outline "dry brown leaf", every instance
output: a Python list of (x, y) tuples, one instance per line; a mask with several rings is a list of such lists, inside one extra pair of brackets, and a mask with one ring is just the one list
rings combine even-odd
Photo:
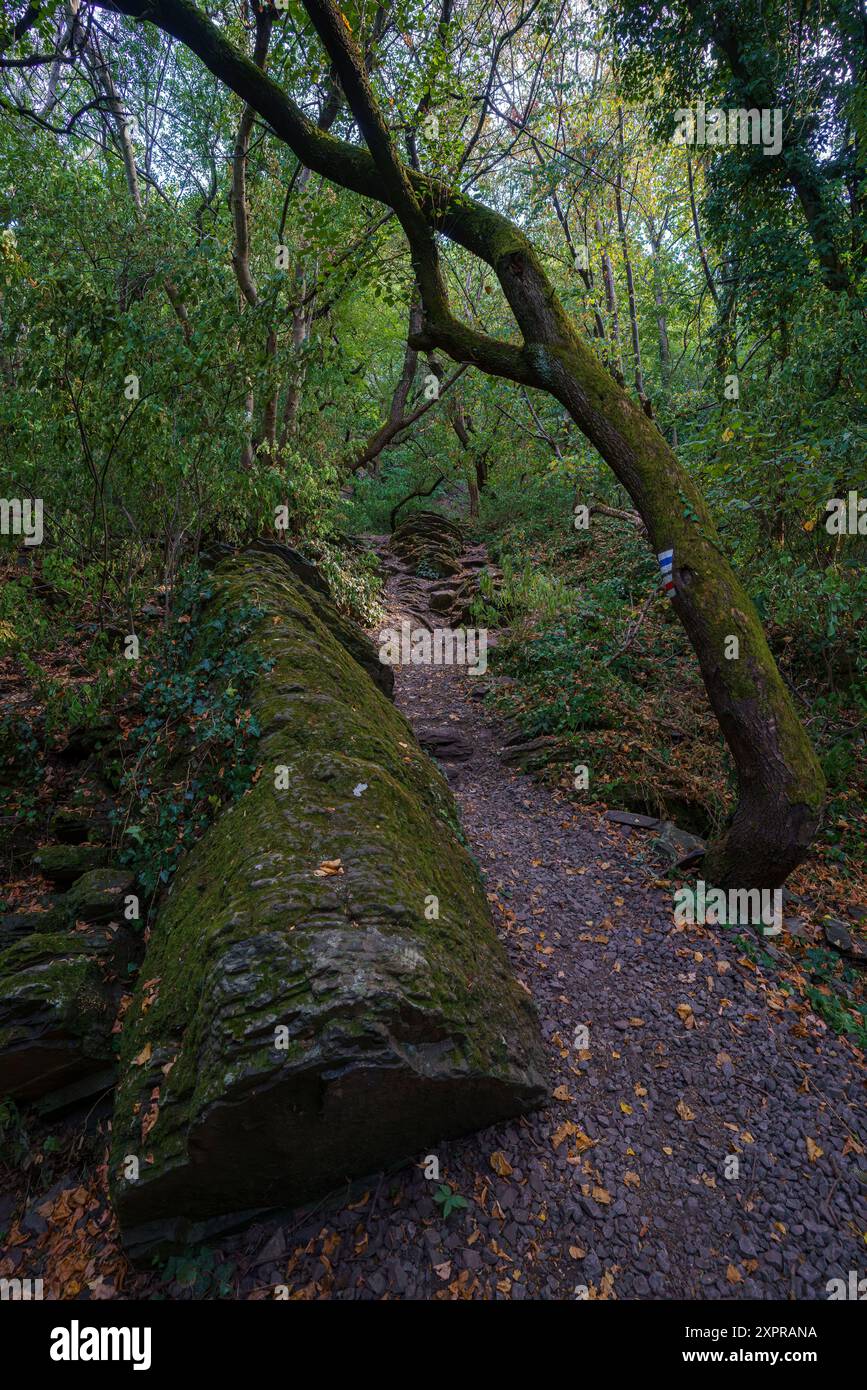
[(577, 1125), (570, 1121), (564, 1121), (551, 1137), (554, 1148), (557, 1149), (567, 1138), (576, 1135), (580, 1132)]
[(344, 872), (340, 858), (322, 861), (318, 868), (314, 870), (314, 876), (322, 877), (343, 874)]

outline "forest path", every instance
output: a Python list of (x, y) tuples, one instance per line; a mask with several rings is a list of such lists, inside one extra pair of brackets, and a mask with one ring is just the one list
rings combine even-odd
[[(436, 1149), (441, 1177), (470, 1203), (443, 1219), (422, 1162), (381, 1179), (361, 1201), (294, 1227), (290, 1280), (295, 1297), (536, 1298), (827, 1298), (826, 1281), (864, 1272), (865, 1188), (858, 1175), (867, 1165), (850, 1139), (863, 1140), (862, 1078), (854, 1052), (819, 1025), (805, 1037), (801, 1016), (722, 931), (673, 925), (671, 890), (656, 886), (641, 841), (510, 768), (501, 758), (508, 730), (478, 697), (485, 679), (456, 666), (397, 667), (394, 697), (424, 745), (436, 748), (461, 812), (466, 835), (483, 872), (497, 927), (518, 976), (535, 1000), (550, 1060), (552, 1096), (544, 1110)], [(396, 571), (388, 580), (389, 625), (399, 624), (409, 594), (415, 627), (425, 584)]]

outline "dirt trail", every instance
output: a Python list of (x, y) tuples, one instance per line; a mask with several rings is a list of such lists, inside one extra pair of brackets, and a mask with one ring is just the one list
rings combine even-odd
[[(827, 1298), (826, 1282), (864, 1269), (865, 1188), (857, 1142), (864, 1140), (862, 1075), (854, 1052), (817, 1022), (808, 1037), (774, 985), (742, 957), (725, 931), (673, 926), (670, 889), (656, 887), (640, 838), (605, 823), (507, 766), (500, 757), (507, 731), (478, 697), (480, 681), (460, 668), (414, 666), (396, 669), (395, 698), (422, 741), (444, 749), (442, 765), (459, 804), (468, 841), (482, 868), (498, 928), (519, 977), (536, 1001), (551, 1061), (551, 1103), (533, 1116), (436, 1149), (441, 1175), (469, 1204), (443, 1219), (421, 1164), (381, 1179), (361, 1204), (312, 1217), (293, 1229), (287, 1247), (293, 1296), (455, 1298)], [(388, 580), (392, 601), (407, 591), (400, 574)], [(285, 1279), (283, 1260), (258, 1276)], [(393, 601), (390, 622), (404, 615)]]

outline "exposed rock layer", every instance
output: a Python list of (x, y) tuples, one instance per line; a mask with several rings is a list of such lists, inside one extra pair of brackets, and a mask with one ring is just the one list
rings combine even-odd
[[(183, 862), (151, 936), (137, 994), (125, 1018), (112, 1161), (114, 1198), (127, 1243), (140, 1250), (191, 1234), (196, 1223), (245, 1210), (288, 1205), (325, 1194), (348, 1179), (422, 1151), (439, 1139), (476, 1129), (537, 1104), (544, 1091), (542, 1049), (531, 1001), (513, 979), (494, 931), (475, 866), (465, 850), (450, 792), (403, 719), (372, 681), (378, 663), (371, 644), (292, 571), (269, 555), (250, 552), (224, 561), (215, 572), (215, 609), (253, 602), (264, 612), (249, 640), (272, 665), (258, 680), (251, 706), (261, 728), (261, 775), (247, 794), (222, 814)], [(139, 1158), (138, 1179), (122, 1175), (129, 1156)], [(279, 767), (289, 789), (274, 786)]]

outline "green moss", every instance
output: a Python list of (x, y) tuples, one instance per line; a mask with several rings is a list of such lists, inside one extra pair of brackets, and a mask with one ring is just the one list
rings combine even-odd
[(82, 1040), (90, 1056), (111, 1056), (110, 1033), (112, 1016), (100, 966), (100, 958), (106, 945), (85, 937), (63, 932), (41, 932), (16, 941), (0, 953), (0, 1050), (21, 1042), (35, 1023), (41, 1028), (49, 1025), (53, 1035), (64, 1035)]
[(50, 880), (60, 883), (71, 883), (87, 872), (105, 866), (108, 861), (108, 851), (102, 846), (90, 844), (57, 844), (42, 847), (33, 855), (33, 865)]
[[(528, 1000), (515, 984), (492, 927), (477, 870), (458, 839), (455, 805), (444, 779), (417, 745), (408, 725), (346, 648), (338, 630), (294, 575), (265, 556), (249, 553), (223, 564), (215, 575), (214, 613), (252, 601), (264, 614), (248, 639), (266, 661), (250, 704), (260, 728), (261, 773), (247, 794), (227, 809), (183, 860), (155, 926), (141, 973), (142, 985), (126, 1017), (114, 1133), (114, 1160), (144, 1149), (153, 1159), (137, 1184), (115, 1183), (122, 1213), (147, 1203), (141, 1188), (189, 1168), (191, 1135), (206, 1131), (222, 1105), (252, 1106), (270, 1086), (286, 1083), (300, 1113), (314, 1115), (317, 1103), (303, 1099), (329, 1075), (358, 1069), (364, 1056), (381, 1069), (401, 1068), (421, 1087), (428, 1068), (443, 1067), (459, 1076), (494, 1078), (504, 1097), (514, 1084), (525, 1098), (538, 1090), (537, 1036)], [(142, 1143), (141, 1121), (155, 1086), (160, 1089), (159, 1118)], [(274, 1049), (276, 1026), (289, 1028), (289, 1049)], [(432, 894), (440, 901), (437, 919), (424, 915)], [(287, 789), (274, 787), (277, 767), (287, 769)], [(325, 861), (339, 861), (340, 873), (316, 872)], [(148, 1043), (152, 1049), (146, 1066), (133, 1064)]]

